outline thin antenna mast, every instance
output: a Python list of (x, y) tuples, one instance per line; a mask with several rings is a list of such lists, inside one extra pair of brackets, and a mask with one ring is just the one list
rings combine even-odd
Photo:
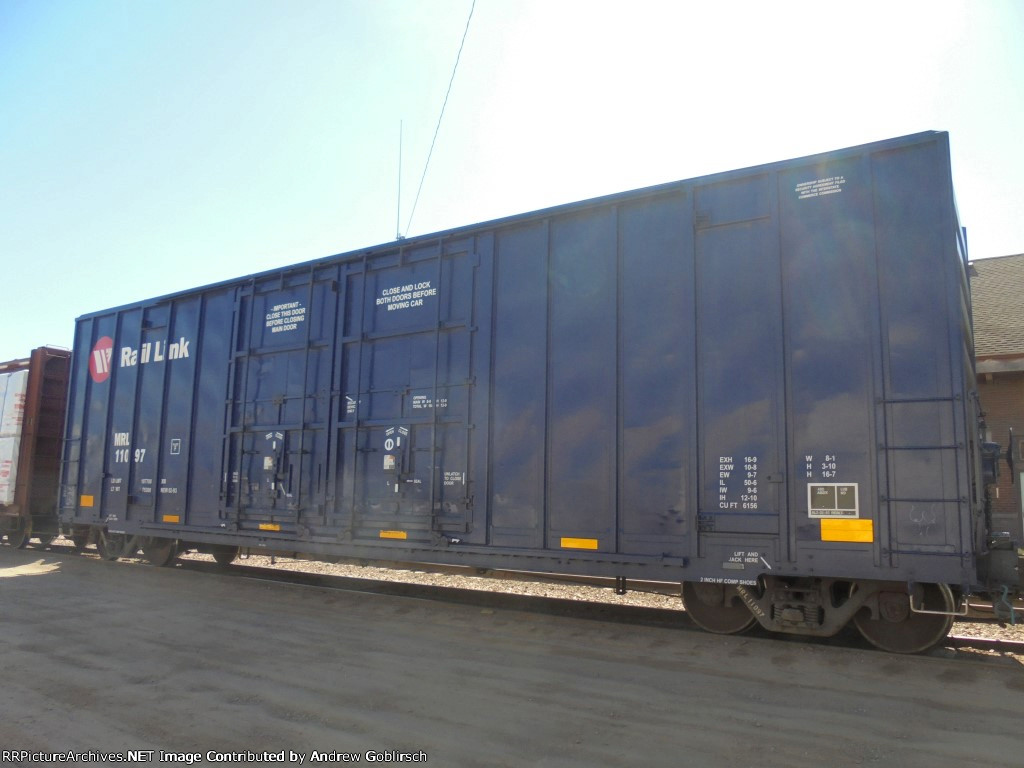
[(399, 142), (398, 149), (398, 172), (396, 218), (396, 240), (403, 239), (400, 226), (401, 210), (401, 194), (402, 172), (402, 154), (403, 132), (403, 121), (400, 120)]
[(472, 0), (466, 24), (455, 61), (451, 76), (441, 109), (434, 135), (419, 184), (407, 225), (407, 231), (411, 231), (411, 226), (426, 175), (448, 101), (463, 49), (475, 6), (476, 0)]

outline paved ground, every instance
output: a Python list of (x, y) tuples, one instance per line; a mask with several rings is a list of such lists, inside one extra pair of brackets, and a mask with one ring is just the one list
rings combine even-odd
[(906, 657), (757, 638), (725, 638), (665, 628), (628, 626), (379, 595), (336, 592), (11, 548), (0, 546), (0, 750), (121, 752), (128, 750), (247, 752), (298, 753), (309, 766), (315, 751), (352, 752), (364, 763), (381, 752), (423, 754), (433, 766), (958, 766), (1024, 765), (1024, 666), (929, 657)]

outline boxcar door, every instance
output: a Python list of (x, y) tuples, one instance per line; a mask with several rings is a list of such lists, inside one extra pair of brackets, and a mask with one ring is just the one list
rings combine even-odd
[(403, 539), (429, 541), (439, 534), (457, 538), (468, 531), (473, 506), (470, 489), (470, 358), (474, 288), (478, 262), (470, 242), (431, 245), (369, 258), (353, 268), (346, 282), (346, 314), (341, 334), (343, 348), (337, 458), (337, 515), (348, 518), (348, 536), (357, 539)]
[(337, 304), (336, 270), (292, 272), (255, 282), (239, 299), (239, 319), (232, 377), (228, 438), (227, 514), (235, 519), (239, 529), (290, 533), (302, 538), (324, 526), (326, 439), (333, 353), (331, 341)]

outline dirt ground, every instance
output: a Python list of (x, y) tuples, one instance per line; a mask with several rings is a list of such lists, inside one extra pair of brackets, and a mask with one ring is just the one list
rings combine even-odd
[(0, 764), (46, 765), (24, 753), (77, 752), (89, 759), (135, 757), (128, 750), (153, 750), (154, 763), (184, 766), (166, 753), (199, 753), (205, 765), (248, 761), (282, 765), (337, 764), (345, 757), (388, 765), (419, 760), (435, 766), (958, 766), (1010, 766), (1024, 763), (1024, 667), (1012, 662), (890, 655), (793, 641), (717, 636), (666, 628), (615, 624), (374, 594), (333, 591), (27, 550), (0, 547), (0, 649), (3, 658), (0, 743)]

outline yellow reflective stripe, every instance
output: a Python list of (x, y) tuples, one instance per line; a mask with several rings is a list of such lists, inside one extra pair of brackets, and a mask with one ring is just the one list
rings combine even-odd
[(821, 541), (868, 543), (873, 542), (873, 521), (869, 519), (821, 519)]
[(282, 527), (278, 524), (270, 523), (259, 523), (259, 530), (264, 531), (280, 531)]
[(575, 549), (598, 550), (599, 543), (597, 539), (564, 537), (561, 540), (561, 547)]
[(379, 538), (386, 539), (406, 540), (408, 536), (407, 532), (395, 530), (381, 530), (379, 533)]
[(162, 522), (167, 523), (180, 523), (180, 515), (175, 515), (166, 514), (162, 516)]
[(80, 507), (94, 507), (94, 495), (82, 495), (80, 498)]

